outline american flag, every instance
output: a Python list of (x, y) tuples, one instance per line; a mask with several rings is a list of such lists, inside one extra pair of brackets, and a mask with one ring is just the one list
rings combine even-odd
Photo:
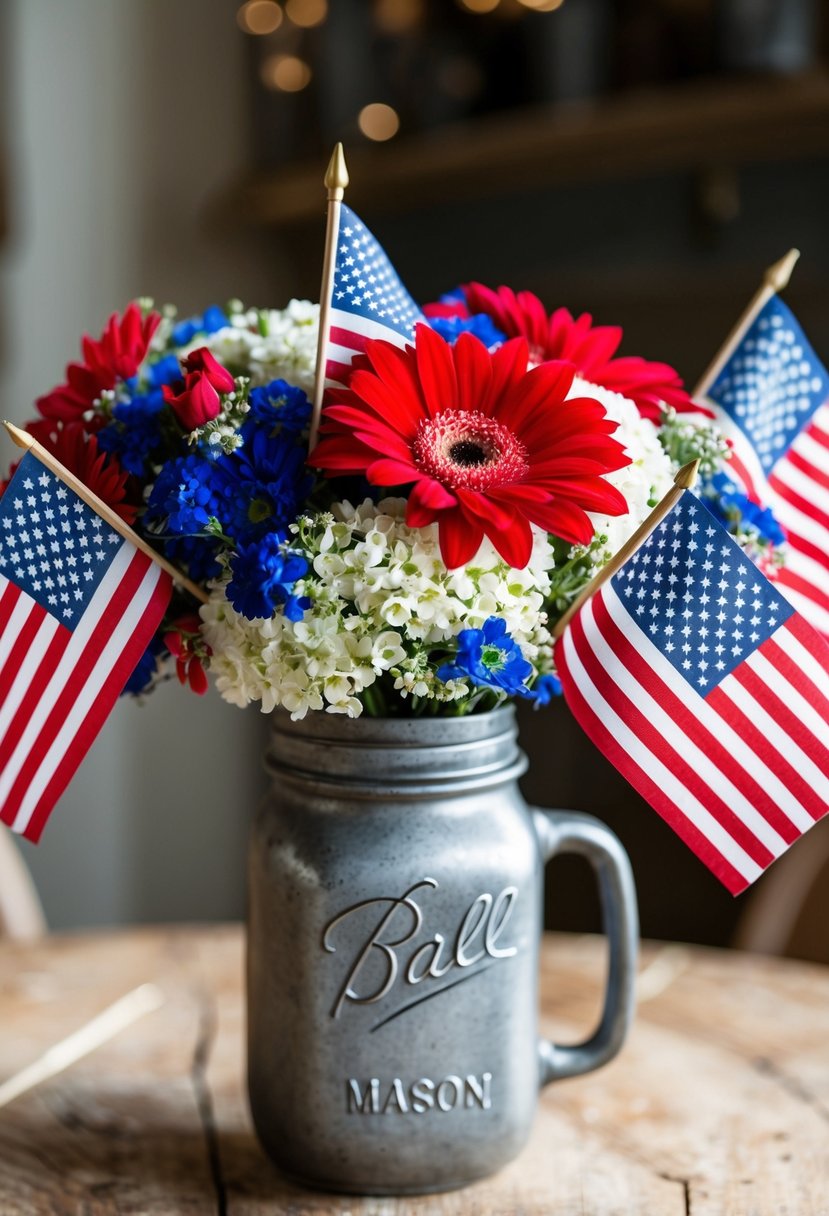
[(403, 285), (386, 254), (373, 235), (351, 209), (343, 203), (340, 210), (334, 278), (332, 288), (331, 313), (326, 369), (327, 385), (340, 385), (346, 383), (353, 357), (364, 350), (366, 339), (381, 338), (401, 347), (413, 340), (415, 324), (427, 320)]
[(26, 453), (0, 501), (0, 821), (31, 840), (38, 841), (50, 812), (88, 750), (161, 621), (171, 593), (171, 579), (151, 559), (118, 534), (31, 453)]
[(740, 892), (829, 809), (829, 647), (756, 567), (698, 499), (686, 489), (673, 510), (622, 568), (580, 607), (556, 644), (556, 660), (568, 705), (590, 738), (734, 895)]
[(787, 562), (777, 578), (788, 599), (822, 633), (829, 637), (829, 373), (822, 365), (789, 307), (775, 294), (764, 306), (705, 395), (734, 450), (726, 471), (753, 501), (772, 508), (786, 535), (789, 548)]

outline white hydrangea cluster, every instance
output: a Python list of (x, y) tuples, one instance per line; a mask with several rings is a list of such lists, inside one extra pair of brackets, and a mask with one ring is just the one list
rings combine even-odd
[(641, 416), (634, 402), (620, 394), (576, 377), (568, 397), (587, 396), (599, 401), (605, 408), (608, 417), (619, 424), (613, 437), (623, 444), (632, 461), (630, 465), (606, 475), (606, 479), (622, 493), (628, 504), (628, 513), (618, 517), (603, 516), (599, 513), (590, 513), (598, 536), (607, 536), (605, 547), (591, 549), (591, 555), (596, 565), (603, 566), (634, 532), (672, 485), (676, 469), (659, 441), (657, 428), (653, 422)]
[(544, 605), (549, 592), (552, 553), (546, 534), (537, 528), (530, 562), (524, 570), (510, 569), (487, 540), (466, 568), (448, 572), (440, 556), (437, 527), (409, 528), (405, 523), (405, 499), (388, 498), (377, 504), (368, 499), (357, 507), (341, 502), (329, 513), (301, 520), (296, 528), (299, 543), (309, 556), (313, 569), (295, 590), (312, 601), (301, 621), (291, 622), (279, 614), (268, 620), (250, 621), (236, 613), (225, 597), (223, 584), (216, 585), (202, 611), (204, 637), (213, 652), (211, 669), (222, 697), (238, 705), (260, 700), (264, 713), (283, 705), (295, 719), (317, 709), (358, 717), (378, 678), (388, 672), (398, 696), (450, 701), (468, 695), (470, 688), (463, 680), (441, 682), (435, 670), (450, 654), (441, 647), (467, 628), (480, 628), (489, 616), (498, 615), (539, 674), (552, 669), (552, 647)]
[(207, 345), (216, 358), (227, 367), (243, 369), (254, 386), (267, 384), (276, 379), (283, 379), (311, 394), (313, 388), (317, 349), (319, 305), (306, 300), (292, 299), (285, 309), (245, 309), (236, 301), (230, 306), (228, 314), (230, 325), (206, 337), (200, 336), (198, 344)]

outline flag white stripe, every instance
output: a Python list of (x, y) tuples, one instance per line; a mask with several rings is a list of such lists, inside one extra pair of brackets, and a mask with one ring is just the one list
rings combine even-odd
[(34, 600), (21, 591), (6, 625), (0, 635), (0, 676), (4, 671), (18, 637), (35, 606)]
[(121, 581), (136, 550), (130, 541), (123, 541), (75, 630), (40, 699), (37, 707), (21, 736), (13, 754), (0, 776), (0, 806), (5, 802), (52, 708), (66, 684), (81, 655)]
[[(4, 739), (10, 725), (26, 692), (30, 686), (47, 649), (59, 627), (58, 621), (47, 613), (44, 617), (20, 666), (17, 674), (0, 708), (0, 742)], [(21, 599), (28, 600), (30, 607), (36, 607), (35, 601), (21, 591)]]
[[(607, 702), (593, 683), (578, 655), (571, 630), (566, 630), (561, 641), (564, 648), (566, 665), (571, 678), (593, 713), (611, 734), (617, 743), (661, 789), (672, 802), (676, 810), (699, 830), (729, 864), (750, 884), (762, 873), (761, 867), (742, 849), (716, 819), (707, 811), (657, 756), (653, 754)], [(590, 605), (582, 609), (583, 614)]]
[(786, 459), (782, 459), (774, 469), (775, 480), (786, 486), (792, 491), (829, 516), (829, 491)]
[[(775, 750), (786, 756), (791, 764), (807, 784), (811, 784), (824, 800), (829, 801), (829, 782), (814, 763), (797, 745), (781, 726), (749, 691), (737, 681), (727, 677), (720, 686), (723, 692), (766, 737), (770, 750)], [(813, 817), (804, 812), (796, 815), (793, 810), (796, 805), (793, 800), (793, 808), (786, 807), (787, 813), (802, 833), (814, 824)], [(796, 807), (798, 811), (802, 812), (802, 808)]]
[[(776, 856), (786, 849), (786, 842), (753, 805), (739, 788), (670, 716), (637, 678), (626, 667), (602, 634), (594, 615), (591, 604), (590, 612), (582, 611), (582, 623), (590, 647), (604, 668), (614, 670), (614, 681), (673, 749), (694, 768), (700, 780), (727, 806), (733, 811), (760, 842)], [(673, 678), (668, 687), (677, 679), (686, 685), (682, 692), (683, 699), (687, 698), (688, 688), (683, 679), (672, 669)], [(719, 716), (715, 714), (717, 721), (716, 728), (711, 732), (716, 738), (721, 732)], [(629, 638), (631, 632), (629, 624), (627, 631)], [(681, 690), (672, 688), (678, 695)]]
[(787, 569), (798, 575), (829, 597), (829, 571), (807, 553), (790, 544), (788, 547), (786, 564), (779, 573), (778, 578), (782, 578)]
[[(776, 642), (798, 670), (806, 674), (819, 689), (823, 696), (829, 699), (829, 674), (821, 667), (820, 662), (791, 631), (786, 630), (774, 638)], [(810, 713), (815, 713), (814, 708), (809, 704)], [(825, 726), (824, 719), (820, 718), (821, 725)]]
[(797, 506), (788, 502), (781, 494), (774, 491), (769, 487), (769, 498), (768, 503), (772, 508), (779, 521), (787, 532), (803, 539), (823, 552), (829, 553), (829, 530), (817, 521), (804, 514)]
[[(813, 819), (763, 757), (703, 698), (695, 701), (693, 712), (703, 729), (724, 746), (734, 761), (746, 772), (750, 772), (787, 817), (797, 826), (803, 828), (813, 825)], [(687, 682), (631, 616), (611, 584), (605, 584), (601, 594), (611, 619), (628, 638), (643, 661), (655, 674), (663, 685), (668, 687), (681, 701), (687, 702), (689, 691)], [(702, 755), (695, 766), (701, 778), (710, 784), (706, 774), (715, 766), (709, 757)], [(757, 837), (776, 855), (782, 850), (763, 836), (744, 815), (740, 815)], [(686, 756), (689, 741), (683, 732), (674, 727), (678, 743), (674, 745), (679, 754)], [(639, 702), (647, 695), (640, 682), (635, 681), (638, 692), (631, 699)], [(649, 708), (648, 716), (655, 725), (656, 720)], [(751, 806), (752, 817), (761, 815)], [(728, 794), (720, 794), (724, 801), (729, 802)], [(720, 683), (721, 689), (732, 676)], [(777, 840), (783, 839), (772, 829)]]
[[(798, 436), (791, 449), (796, 452), (811, 466), (825, 474), (829, 463), (829, 451), (818, 442), (808, 430)], [(823, 428), (817, 428), (823, 433)]]
[[(786, 584), (785, 570), (780, 573), (776, 586), (781, 588), (786, 598), (792, 605), (813, 627), (825, 635), (829, 636), (829, 612), (818, 602), (799, 590)], [(794, 573), (794, 563), (789, 561), (789, 566)]]
[[(100, 652), (94, 665), (52, 743), (41, 760), (40, 766), (33, 776), (13, 824), (13, 831), (24, 832), (43, 793), (77, 734), (123, 649), (123, 637), (132, 635), (142, 618), (164, 572), (154, 563), (148, 566), (140, 584), (113, 632)], [(121, 548), (127, 552), (127, 566), (135, 554), (134, 546), (128, 541)]]

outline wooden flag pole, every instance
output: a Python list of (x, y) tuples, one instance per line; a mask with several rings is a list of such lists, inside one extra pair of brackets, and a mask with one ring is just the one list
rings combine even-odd
[(579, 594), (553, 628), (552, 633), (554, 638), (559, 638), (584, 602), (594, 595), (636, 552), (670, 511), (686, 489), (691, 489), (696, 482), (699, 460), (694, 460), (678, 470), (673, 485), (630, 538)]
[(99, 498), (93, 492), (29, 434), (5, 420), (4, 425), (13, 442), (19, 447), (30, 452), (100, 516), (105, 522), (168, 573), (176, 584), (180, 585), (201, 602), (206, 603), (210, 599), (207, 593), (178, 570), (141, 537), (110, 507)]
[(793, 248), (781, 259), (766, 270), (760, 286), (694, 389), (693, 396), (696, 400), (706, 393), (714, 383), (752, 323), (770, 298), (784, 289), (788, 285), (791, 275), (800, 256), (799, 250)]
[(324, 179), (328, 201), (326, 235), (320, 298), (319, 326), (315, 382), (309, 440), (309, 452), (317, 442), (325, 383), (326, 352), (329, 338), (331, 302), (332, 297), (341, 204), (349, 179), (342, 144), (338, 142), (333, 151)]

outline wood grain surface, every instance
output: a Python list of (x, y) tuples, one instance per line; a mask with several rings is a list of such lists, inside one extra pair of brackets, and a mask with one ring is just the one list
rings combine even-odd
[[(158, 984), (165, 1002), (66, 1070), (0, 1109), (0, 1215), (7, 1216), (137, 1214), (341, 1216), (640, 1216), (828, 1216), (829, 1207), (829, 971), (820, 967), (679, 946), (645, 948), (636, 1026), (622, 1056), (599, 1073), (553, 1085), (542, 1095), (532, 1140), (522, 1156), (496, 1177), (462, 1191), (414, 1199), (341, 1199), (302, 1190), (284, 1181), (260, 1152), (250, 1126), (243, 1086), (242, 932), (236, 927), (205, 930), (176, 929), (49, 939), (41, 944), (0, 946), (0, 1084), (140, 984)], [(604, 968), (604, 944), (595, 938), (549, 937), (543, 946), (542, 1030), (560, 1040), (581, 1038), (595, 1017)]]

